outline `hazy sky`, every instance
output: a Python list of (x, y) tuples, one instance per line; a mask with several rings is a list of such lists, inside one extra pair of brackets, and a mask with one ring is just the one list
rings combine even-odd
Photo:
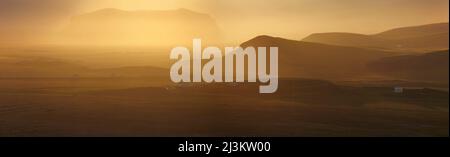
[(161, 10), (185, 8), (200, 12), (207, 13), (214, 17), (226, 36), (227, 39), (240, 42), (261, 34), (265, 34), (295, 39), (300, 39), (311, 33), (337, 31), (361, 33), (374, 33), (395, 27), (441, 22), (448, 22), (449, 0), (163, 0), (42, 0), (0, 0), (0, 33), (5, 34), (15, 33), (18, 39), (25, 39), (29, 33), (43, 34), (53, 31), (62, 26), (71, 16), (104, 8), (115, 8), (127, 10), (141, 10), (146, 9)]

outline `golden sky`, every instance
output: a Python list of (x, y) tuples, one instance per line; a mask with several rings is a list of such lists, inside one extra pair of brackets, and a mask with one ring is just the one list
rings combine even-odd
[[(300, 39), (312, 33), (323, 32), (333, 32), (376, 33), (390, 28), (441, 22), (448, 22), (449, 0), (328, 0), (210, 0), (89, 0), (0, 0), (0, 32), (6, 36), (13, 34), (8, 40), (23, 39), (29, 36), (38, 37), (34, 34), (50, 34), (65, 24), (72, 16), (105, 8), (116, 8), (126, 10), (165, 10), (181, 8), (185, 8), (195, 11), (209, 14), (215, 18), (222, 31), (228, 41), (241, 42), (258, 35), (264, 34), (294, 39)], [(6, 40), (0, 37), (0, 42)]]

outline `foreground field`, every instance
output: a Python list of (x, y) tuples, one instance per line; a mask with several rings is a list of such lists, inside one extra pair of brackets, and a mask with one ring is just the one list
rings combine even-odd
[(278, 94), (267, 96), (258, 94), (256, 86), (210, 85), (200, 87), (196, 85), (178, 86), (167, 85), (159, 86), (137, 79), (112, 80), (108, 79), (51, 79), (21, 80), (1, 79), (0, 84), (0, 136), (448, 136), (449, 111), (448, 106), (448, 92), (428, 89), (410, 89), (401, 94), (393, 93), (391, 88), (379, 87), (360, 87), (340, 86), (325, 81), (297, 79), (281, 80)]

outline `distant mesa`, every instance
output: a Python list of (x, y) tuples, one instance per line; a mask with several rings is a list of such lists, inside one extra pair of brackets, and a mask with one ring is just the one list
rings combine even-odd
[(197, 37), (204, 39), (206, 41), (215, 42), (220, 40), (220, 36), (219, 29), (214, 19), (208, 15), (184, 9), (161, 11), (142, 10), (136, 11), (126, 11), (112, 8), (108, 8), (73, 17), (68, 25), (63, 30), (60, 34), (61, 41), (65, 43), (85, 45), (97, 44), (104, 45), (169, 45), (185, 43), (187, 44), (192, 42), (192, 38)]
[(372, 35), (357, 34), (351, 33), (342, 33), (338, 32), (330, 33), (321, 33), (313, 34), (303, 39), (302, 41), (319, 43), (334, 45), (357, 47), (397, 51), (402, 51), (425, 52), (445, 50), (449, 48), (449, 23), (439, 23), (435, 24), (398, 28)]

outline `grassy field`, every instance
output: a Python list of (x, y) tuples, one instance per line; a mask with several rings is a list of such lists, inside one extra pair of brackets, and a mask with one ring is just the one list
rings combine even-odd
[(393, 93), (392, 89), (387, 87), (358, 87), (337, 85), (326, 81), (297, 79), (281, 80), (278, 93), (270, 96), (257, 94), (257, 86), (200, 85), (180, 86), (167, 85), (142, 79), (118, 78), (114, 80), (108, 79), (0, 79), (0, 136), (448, 136), (449, 111), (448, 106), (448, 92), (428, 89), (410, 89), (401, 94)]

